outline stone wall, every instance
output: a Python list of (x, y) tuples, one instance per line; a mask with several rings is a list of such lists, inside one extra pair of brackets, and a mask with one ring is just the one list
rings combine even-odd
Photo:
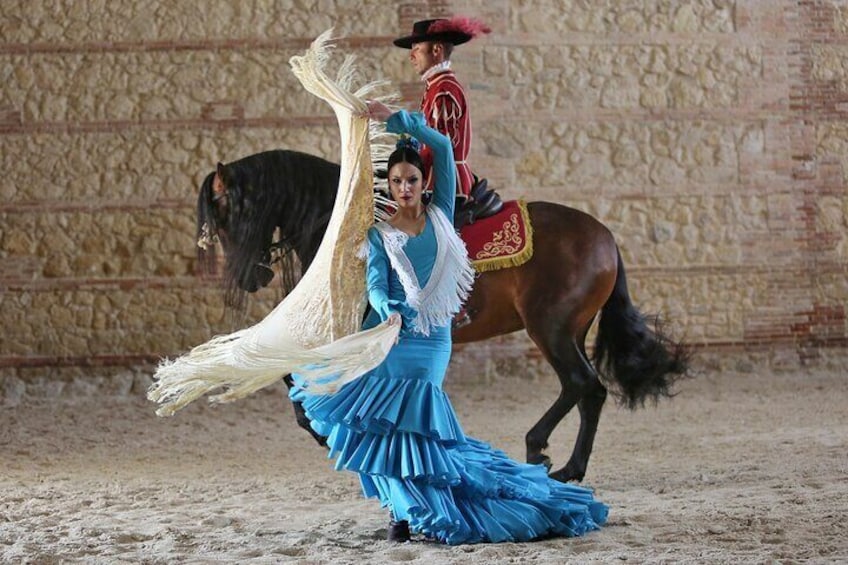
[[(6, 1), (0, 5), (0, 66), (4, 87), (0, 96), (0, 138), (3, 172), (0, 182), (0, 336), (0, 382), (7, 391), (28, 385), (58, 394), (67, 383), (119, 373), (125, 389), (159, 357), (179, 353), (215, 334), (262, 317), (280, 297), (273, 287), (256, 295), (246, 318), (234, 322), (225, 315), (216, 281), (197, 276), (193, 243), (194, 200), (198, 185), (218, 160), (227, 161), (270, 148), (293, 148), (338, 160), (337, 128), (327, 107), (300, 88), (286, 61), (332, 24), (344, 38), (340, 51), (358, 53), (366, 77), (387, 77), (398, 86), (408, 107), (416, 106), (421, 89), (401, 50), (389, 46), (416, 19), (452, 13), (477, 14), (495, 29), (492, 35), (457, 49), (453, 63), (470, 92), (475, 130), (472, 163), (505, 197), (552, 200), (589, 211), (614, 231), (628, 267), (632, 295), (643, 310), (659, 312), (707, 358), (723, 359), (729, 351), (775, 367), (831, 362), (845, 351), (848, 254), (848, 141), (848, 5), (841, 1), (621, 0), (578, 1), (428, 0), (403, 2), (322, 0), (180, 3), (126, 0), (104, 3)], [(455, 371), (471, 378), (492, 350), (502, 354), (483, 371), (488, 374), (544, 365), (523, 334), (460, 349)]]

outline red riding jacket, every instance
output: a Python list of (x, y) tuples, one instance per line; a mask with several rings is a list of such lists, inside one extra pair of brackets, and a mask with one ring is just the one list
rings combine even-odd
[[(473, 176), (466, 160), (470, 149), (472, 132), (464, 89), (457, 79), (453, 71), (448, 68), (424, 79), (426, 84), (420, 107), (428, 125), (449, 137), (452, 143), (457, 170), (457, 195), (467, 197), (473, 185)], [(426, 189), (432, 191), (432, 176), (429, 171), (432, 167), (432, 158), (426, 145), (421, 152), (424, 164), (428, 171)]]

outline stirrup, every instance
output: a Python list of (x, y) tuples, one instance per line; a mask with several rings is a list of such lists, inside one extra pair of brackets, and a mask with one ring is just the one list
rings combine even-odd
[(400, 543), (409, 541), (411, 537), (409, 527), (408, 521), (404, 520), (398, 521), (390, 520), (387, 535), (387, 541)]

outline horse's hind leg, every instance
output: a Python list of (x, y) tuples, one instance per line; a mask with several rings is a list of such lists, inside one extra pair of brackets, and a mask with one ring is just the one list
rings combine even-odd
[(550, 331), (544, 336), (536, 335), (528, 328), (528, 332), (557, 373), (562, 387), (559, 397), (535, 426), (526, 435), (527, 463), (541, 463), (550, 466), (550, 458), (541, 452), (547, 447), (550, 434), (576, 403), (580, 412), (581, 422), (576, 445), (567, 465), (551, 474), (552, 478), (564, 482), (582, 479), (585, 473), (606, 392), (593, 367), (589, 363), (582, 346), (588, 326), (576, 335), (568, 335), (568, 332)]
[(575, 480), (580, 482), (584, 478), (598, 426), (602, 408), (607, 395), (606, 389), (600, 381), (596, 372), (587, 359), (585, 352), (581, 347), (580, 363), (584, 375), (591, 375), (583, 386), (583, 394), (577, 404), (580, 415), (580, 425), (578, 434), (572, 454), (567, 464), (561, 469), (550, 474), (552, 478), (564, 482)]
[(563, 390), (548, 410), (526, 435), (525, 439), (526, 447), (526, 461), (531, 464), (542, 464), (550, 469), (552, 465), (550, 457), (542, 452), (548, 447), (548, 440), (553, 430), (580, 399), (570, 391)]
[(566, 415), (581, 399), (584, 393), (582, 382), (584, 378), (579, 367), (580, 352), (572, 339), (568, 339), (558, 347), (552, 347), (551, 344), (562, 341), (551, 336), (533, 335), (537, 333), (528, 327), (528, 333), (540, 349), (542, 353), (557, 373), (561, 384), (560, 394), (553, 404), (537, 423), (530, 430), (525, 437), (528, 463), (551, 465), (549, 457), (542, 452), (548, 447), (548, 441), (553, 431)]
[(591, 323), (583, 329), (577, 340), (579, 344), (579, 358), (578, 363), (586, 380), (583, 387), (584, 392), (577, 404), (580, 415), (580, 425), (578, 434), (572, 454), (566, 466), (559, 470), (551, 473), (551, 477), (564, 482), (573, 480), (581, 481), (585, 475), (598, 426), (602, 408), (607, 396), (607, 390), (599, 380), (597, 372), (591, 364), (585, 349), (585, 340)]

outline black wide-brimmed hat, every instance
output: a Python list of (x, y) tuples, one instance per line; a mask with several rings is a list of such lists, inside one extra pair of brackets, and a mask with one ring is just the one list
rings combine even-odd
[(460, 17), (454, 17), (449, 19), (443, 18), (423, 20), (414, 23), (411, 35), (399, 38), (393, 41), (394, 45), (403, 48), (410, 49), (413, 44), (426, 41), (450, 43), (454, 45), (459, 45), (467, 42), (481, 34), (490, 33), (490, 28), (481, 22), (472, 18)]

